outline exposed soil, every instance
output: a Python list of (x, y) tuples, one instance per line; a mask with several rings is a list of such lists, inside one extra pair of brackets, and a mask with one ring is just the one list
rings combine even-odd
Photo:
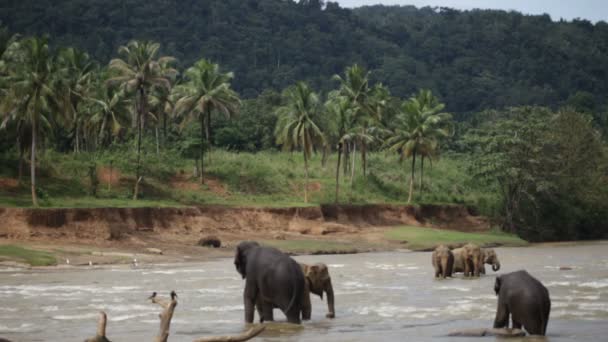
[(119, 184), (122, 176), (121, 172), (116, 168), (112, 168), (104, 166), (97, 167), (97, 177), (100, 183), (101, 184), (106, 185), (111, 184), (113, 187)]
[[(214, 255), (231, 256), (235, 244), (243, 240), (313, 240), (350, 243), (354, 246), (381, 246), (385, 249), (397, 248), (401, 245), (386, 241), (383, 234), (388, 227), (399, 225), (428, 226), (466, 231), (486, 231), (489, 225), (483, 218), (475, 216), (464, 206), (448, 206), (350, 205), (322, 205), (317, 207), (264, 208), (211, 206), (178, 208), (86, 208), (40, 209), (0, 208), (0, 243), (26, 242), (35, 246), (48, 246), (72, 257), (77, 263), (100, 262), (130, 262), (130, 255), (139, 255), (156, 260), (198, 260)], [(212, 234), (222, 239), (222, 248), (213, 251), (196, 245), (201, 238)], [(107, 255), (91, 255), (90, 250), (115, 251)], [(160, 257), (155, 249), (151, 252), (150, 248), (161, 250), (164, 254)], [(84, 255), (76, 251), (85, 249)]]

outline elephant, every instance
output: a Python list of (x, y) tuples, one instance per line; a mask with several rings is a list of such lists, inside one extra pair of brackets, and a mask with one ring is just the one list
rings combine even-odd
[[(334, 295), (333, 288), (327, 265), (320, 263), (309, 265), (300, 263), (300, 265), (305, 277), (304, 291), (302, 307), (302, 320), (310, 320), (312, 310), (310, 298), (311, 293), (318, 295), (323, 300), (323, 292), (327, 293), (328, 309), (327, 318), (335, 318)], [(259, 315), (267, 321), (273, 320), (272, 309), (265, 313), (264, 312), (264, 306), (262, 301), (259, 298), (256, 304)]]
[(548, 290), (543, 284), (524, 270), (514, 272), (502, 275), (496, 278), (494, 289), (498, 299), (498, 303), (495, 321), (494, 322), (494, 328), (501, 328), (508, 327), (509, 323), (509, 315), (511, 317), (513, 328), (519, 329), (523, 326), (528, 333), (534, 335), (545, 335), (550, 313), (551, 303)]
[(485, 269), (485, 264), (491, 265), (494, 272), (496, 272), (500, 269), (501, 265), (499, 261), (495, 251), (491, 248), (482, 248), (482, 252), (484, 263), (481, 267), (480, 272), (480, 273), (485, 275), (486, 274)]
[(246, 323), (253, 323), (254, 318), (255, 304), (258, 303), (258, 297), (261, 301), (262, 321), (267, 317), (271, 318), (273, 306), (281, 309), (290, 323), (300, 324), (304, 293), (305, 279), (301, 268), (297, 262), (277, 249), (270, 247), (263, 247), (253, 241), (243, 241), (237, 247), (234, 262), (236, 269), (245, 281), (244, 296), (245, 318)]
[(480, 247), (474, 244), (469, 243), (460, 248), (454, 249), (452, 252), (454, 256), (454, 260), (453, 273), (462, 272), (464, 273), (465, 277), (471, 276), (479, 276), (483, 267), (483, 256)]
[(441, 276), (442, 278), (451, 277), (452, 275), (454, 263), (454, 255), (451, 250), (447, 247), (443, 245), (439, 245), (432, 253), (432, 263), (435, 270), (435, 277), (437, 278)]

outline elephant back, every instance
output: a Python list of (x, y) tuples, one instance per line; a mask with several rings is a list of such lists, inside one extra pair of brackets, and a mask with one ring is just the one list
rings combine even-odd
[(453, 272), (464, 272), (464, 259), (463, 248), (457, 248), (453, 250), (452, 251), (454, 257), (454, 261)]

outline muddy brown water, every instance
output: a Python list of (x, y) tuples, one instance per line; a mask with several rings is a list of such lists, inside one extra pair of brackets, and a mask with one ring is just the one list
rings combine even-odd
[[(462, 279), (434, 280), (429, 253), (401, 252), (295, 257), (299, 262), (324, 262), (329, 265), (335, 289), (337, 318), (325, 319), (326, 303), (314, 297), (312, 321), (304, 323), (301, 327), (276, 323), (255, 341), (439, 341), (498, 340), (492, 337), (476, 338), (446, 337), (448, 333), (457, 329), (492, 327), (497, 300), (493, 292), (494, 275), (525, 268), (549, 288), (552, 301), (552, 308), (546, 341), (608, 341), (608, 243), (593, 243), (573, 246), (540, 246), (528, 248), (496, 248), (503, 267), (499, 272), (474, 280)], [(0, 270), (0, 336), (17, 341), (80, 341), (95, 334), (98, 311), (105, 310), (109, 315), (108, 336), (113, 341), (151, 341), (158, 328), (159, 307), (144, 300), (154, 291), (164, 294), (176, 289), (179, 302), (172, 324), (170, 341), (191, 341), (199, 336), (237, 333), (244, 330), (242, 296), (243, 282), (238, 276), (230, 259), (209, 262), (178, 265), (140, 265), (136, 268), (85, 268), (66, 270), (27, 271), (12, 269)], [(281, 321), (285, 317), (276, 310), (275, 317)], [(565, 265), (572, 270), (559, 270)]]

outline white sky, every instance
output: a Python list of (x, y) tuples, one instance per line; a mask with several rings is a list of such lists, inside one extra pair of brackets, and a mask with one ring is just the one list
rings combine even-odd
[(387, 5), (413, 5), (417, 7), (432, 6), (440, 6), (466, 10), (475, 8), (490, 9), (515, 10), (526, 14), (540, 14), (547, 13), (556, 21), (562, 18), (569, 20), (576, 18), (581, 18), (596, 22), (602, 20), (608, 22), (608, 0), (330, 0), (338, 3), (343, 7), (356, 7), (366, 5), (382, 4)]

